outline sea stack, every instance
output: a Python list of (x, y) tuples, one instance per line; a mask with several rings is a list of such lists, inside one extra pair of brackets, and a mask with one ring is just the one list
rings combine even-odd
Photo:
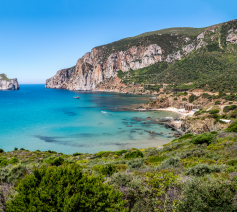
[(0, 74), (0, 90), (19, 90), (20, 88), (19, 84), (17, 80), (17, 78), (11, 79), (7, 78), (6, 74)]

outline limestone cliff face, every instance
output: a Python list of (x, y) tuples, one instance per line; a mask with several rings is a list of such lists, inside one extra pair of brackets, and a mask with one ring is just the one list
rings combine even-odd
[[(97, 48), (92, 49), (92, 51), (87, 53), (81, 58), (77, 62), (75, 67), (69, 69), (65, 69), (58, 71), (56, 75), (49, 79), (45, 83), (45, 87), (50, 88), (57, 88), (73, 90), (95, 90), (96, 86), (107, 78), (114, 78), (119, 70), (126, 72), (130, 70), (130, 69), (135, 70), (140, 69), (161, 61), (173, 62), (173, 61), (181, 59), (180, 51), (175, 52), (165, 57), (163, 53), (162, 48), (156, 44), (152, 44), (146, 47), (140, 46), (141, 47), (134, 46), (130, 48), (126, 51), (122, 51), (110, 54), (107, 59), (103, 61), (100, 56), (101, 54)], [(188, 47), (185, 51), (189, 51)]]
[(19, 84), (16, 78), (14, 79), (8, 79), (5, 74), (1, 74), (0, 77), (0, 90), (19, 90), (20, 88)]

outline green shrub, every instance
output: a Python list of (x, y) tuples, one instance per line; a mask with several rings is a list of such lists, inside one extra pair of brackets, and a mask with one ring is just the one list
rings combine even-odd
[(174, 99), (174, 100), (178, 100), (176, 96)]
[(177, 205), (177, 211), (182, 212), (198, 212), (196, 211), (205, 212), (216, 212), (227, 211), (231, 212), (232, 211), (236, 211), (237, 207), (233, 203), (236, 190), (235, 189), (235, 184), (228, 181), (213, 178), (206, 181), (201, 180), (196, 178), (190, 182), (187, 182), (184, 187), (183, 196)]
[(187, 98), (183, 97), (185, 98), (182, 98), (182, 101), (187, 101)]
[(111, 153), (111, 151), (101, 151), (96, 154), (98, 156), (96, 157), (101, 157), (106, 153)]
[(117, 170), (115, 165), (113, 164), (107, 164), (109, 165), (102, 166), (99, 170), (100, 173), (106, 176), (111, 176), (115, 171), (116, 173), (116, 169)]
[(105, 184), (104, 183), (103, 177), (88, 176), (88, 174), (82, 172), (82, 170), (79, 166), (73, 165), (66, 165), (68, 166), (54, 167), (48, 167), (44, 166), (40, 169), (34, 169), (33, 174), (25, 177), (19, 184), (16, 189), (18, 193), (16, 194), (14, 199), (12, 199), (7, 203), (6, 212), (27, 211), (66, 212), (64, 211), (71, 212), (78, 211), (89, 212), (93, 211), (97, 212), (102, 211), (125, 211), (125, 202), (121, 200), (122, 194)]
[(171, 168), (178, 167), (180, 166), (179, 162), (180, 158), (178, 157), (171, 157), (161, 163), (161, 168)]
[(140, 158), (141, 159), (137, 159), (129, 160), (127, 163), (127, 165), (130, 169), (135, 168), (139, 168), (143, 165), (144, 161), (144, 159)]
[(227, 113), (228, 112), (232, 110), (235, 110), (237, 107), (236, 105), (232, 105), (230, 106), (226, 106), (223, 108), (223, 112)]
[(231, 124), (226, 130), (228, 132), (233, 132), (237, 133), (237, 122), (235, 122)]
[(73, 156), (78, 156), (83, 154), (81, 153), (76, 153), (78, 152), (74, 153), (73, 152)]
[(6, 167), (0, 169), (0, 181), (3, 183), (14, 183), (19, 179), (23, 177), (28, 173), (26, 167), (24, 165), (21, 165), (17, 166), (13, 166), (15, 167), (10, 166)]
[(64, 159), (61, 157), (51, 156), (53, 157), (50, 157), (44, 160), (44, 162), (48, 163), (54, 166), (59, 166), (63, 164), (64, 163)]
[(166, 157), (158, 156), (150, 156), (149, 155), (148, 160), (150, 163), (156, 163), (161, 162), (166, 159), (164, 158)]
[(4, 160), (1, 161), (0, 165), (2, 166), (6, 166), (8, 163), (8, 161), (4, 159)]
[(215, 105), (220, 105), (221, 101), (217, 101), (216, 100)]
[(224, 170), (225, 168), (225, 166), (221, 166), (215, 165), (210, 166), (206, 164), (199, 164), (195, 166), (188, 169), (187, 168), (186, 175), (202, 176), (206, 174), (209, 174), (213, 172), (220, 172)]
[(127, 159), (132, 159), (142, 157), (143, 159), (144, 156), (142, 152), (138, 150), (134, 151), (133, 151), (126, 153), (124, 157)]
[(220, 112), (218, 109), (214, 109), (209, 111), (208, 110), (209, 114), (216, 114)]
[(199, 98), (193, 94), (192, 93), (189, 97), (189, 103), (191, 103), (195, 101), (195, 100)]
[(118, 151), (117, 151), (113, 154), (120, 156), (128, 151), (126, 150), (120, 150)]
[(192, 138), (194, 135), (190, 133), (188, 134), (186, 134), (180, 137), (179, 136), (179, 140), (183, 140)]
[(15, 164), (19, 162), (18, 158), (14, 157), (12, 157), (8, 162), (8, 164)]
[(14, 151), (17, 151), (19, 149), (16, 147), (15, 146)]
[(2, 149), (0, 149), (0, 153), (3, 153), (5, 151)]
[(236, 166), (237, 164), (237, 159), (233, 159), (228, 161), (227, 160), (227, 164), (231, 166)]
[(196, 136), (192, 139), (192, 143), (197, 144), (201, 144), (205, 143), (210, 144), (213, 140), (215, 136), (214, 134), (208, 133), (204, 133)]

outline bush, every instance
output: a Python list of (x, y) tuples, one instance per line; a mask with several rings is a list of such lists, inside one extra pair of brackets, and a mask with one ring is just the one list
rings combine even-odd
[(180, 158), (178, 157), (170, 157), (170, 158), (166, 160), (161, 163), (161, 168), (170, 168), (179, 167), (180, 166), (179, 162)]
[(48, 163), (54, 166), (59, 166), (63, 164), (64, 163), (64, 159), (61, 157), (51, 156), (53, 157), (50, 157), (44, 160), (44, 162)]
[(227, 181), (223, 181), (219, 179), (209, 179), (206, 181), (202, 181), (199, 179), (195, 179), (190, 182), (186, 183), (184, 189), (182, 198), (177, 205), (177, 211), (182, 212), (195, 212), (197, 211), (208, 212), (231, 211), (236, 211), (237, 207), (233, 204), (235, 192), (235, 184)]
[(174, 99), (174, 100), (178, 100), (176, 96)]
[(201, 144), (205, 143), (210, 144), (213, 140), (215, 136), (215, 134), (208, 133), (204, 133), (196, 136), (192, 139), (192, 143), (197, 144)]
[(76, 153), (78, 152), (74, 153), (73, 152), (73, 156), (78, 156), (83, 154), (81, 153)]
[(149, 156), (148, 159), (149, 162), (152, 163), (157, 163), (162, 162), (165, 158), (166, 157), (158, 156)]
[(221, 101), (217, 101), (216, 100), (215, 105), (220, 105)]
[(102, 166), (99, 170), (100, 173), (106, 176), (111, 176), (115, 171), (116, 173), (116, 169), (117, 170), (115, 165), (113, 164), (107, 164), (109, 165)]
[(209, 114), (216, 114), (220, 112), (218, 109), (214, 109), (209, 111), (208, 110)]
[(189, 97), (189, 103), (191, 103), (195, 101), (195, 100), (199, 98), (193, 94), (192, 93)]
[(127, 165), (130, 169), (135, 168), (139, 168), (143, 165), (144, 161), (144, 159), (136, 159), (132, 160), (129, 160), (127, 163)]
[(183, 97), (185, 98), (182, 98), (182, 101), (187, 101), (187, 98)]
[(192, 138), (194, 135), (190, 133), (188, 134), (186, 134), (180, 137), (179, 136), (179, 140), (183, 140)]
[(126, 153), (124, 157), (127, 159), (132, 159), (141, 157), (142, 159), (144, 157), (143, 153), (141, 151), (137, 150), (135, 151), (133, 151)]
[(8, 162), (8, 164), (15, 164), (19, 162), (18, 158), (15, 157), (11, 158)]
[(0, 153), (3, 153), (5, 151), (2, 149), (0, 149)]
[(226, 106), (223, 108), (223, 112), (227, 113), (228, 112), (232, 110), (235, 110), (237, 107), (236, 105), (232, 105), (230, 106)]
[(237, 122), (235, 122), (231, 124), (226, 130), (228, 132), (233, 132), (237, 133)]
[(88, 176), (88, 174), (82, 172), (82, 169), (76, 165), (66, 165), (68, 166), (54, 167), (48, 167), (44, 166), (40, 169), (34, 169), (33, 174), (25, 177), (16, 188), (17, 192), (16, 197), (7, 203), (6, 212), (27, 211), (65, 212), (64, 211), (70, 212), (79, 211), (89, 212), (93, 211), (97, 212), (102, 211), (125, 211), (125, 202), (121, 200), (122, 194), (105, 184), (104, 183), (103, 177)]
[(101, 151), (96, 154), (98, 157), (102, 157), (105, 153), (111, 153), (111, 151)]
[(206, 164), (199, 164), (195, 166), (190, 168), (186, 171), (186, 175), (202, 176), (206, 174), (209, 174), (213, 172), (220, 172), (225, 169), (225, 166), (220, 166), (216, 165), (210, 166)]
[(19, 149), (16, 147), (15, 146), (14, 151), (17, 151)]
[(3, 183), (14, 183), (19, 179), (25, 176), (28, 172), (25, 166), (23, 165), (18, 165), (20, 166), (16, 166), (12, 167), (12, 166), (5, 167), (1, 169), (0, 170), (0, 181)]
[(118, 151), (117, 151), (113, 154), (120, 156), (128, 151), (126, 150), (120, 150)]

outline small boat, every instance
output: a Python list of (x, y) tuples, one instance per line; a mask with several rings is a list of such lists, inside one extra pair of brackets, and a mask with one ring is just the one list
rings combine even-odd
[(78, 95), (77, 93), (77, 95), (73, 97), (76, 99), (80, 99), (80, 97)]

